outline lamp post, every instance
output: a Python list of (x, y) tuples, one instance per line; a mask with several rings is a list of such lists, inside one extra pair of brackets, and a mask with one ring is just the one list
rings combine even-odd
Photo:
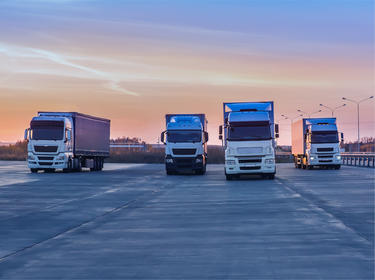
[(291, 118), (287, 116), (282, 114), (281, 116), (285, 118), (283, 119), (289, 119), (291, 122), (291, 126), (293, 122), (293, 120), (294, 120), (298, 118), (303, 116), (303, 114), (301, 114), (293, 118)]
[(323, 104), (320, 104), (320, 106), (330, 110), (333, 118), (334, 114), (334, 112), (338, 109), (346, 106), (346, 104), (343, 104), (339, 106), (332, 108), (327, 106)]
[(312, 115), (318, 113), (322, 111), (323, 110), (320, 110), (310, 113), (305, 112), (301, 110), (296, 110), (299, 112), (303, 114), (306, 114), (310, 119)]
[(360, 114), (360, 107), (359, 105), (363, 102), (368, 100), (374, 98), (374, 96), (371, 96), (369, 97), (358, 101), (350, 99), (343, 97), (341, 98), (344, 100), (357, 104), (357, 137), (358, 135), (357, 144), (357, 149), (359, 153), (360, 151), (360, 124), (359, 120)]

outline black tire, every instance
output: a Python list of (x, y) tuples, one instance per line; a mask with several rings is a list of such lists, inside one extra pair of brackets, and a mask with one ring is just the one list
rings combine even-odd
[(44, 169), (44, 172), (47, 173), (54, 173), (55, 171), (55, 169), (53, 168), (51, 169)]
[(169, 175), (174, 175), (175, 173), (175, 172), (170, 170), (166, 170), (166, 174)]
[(341, 165), (336, 165), (335, 168), (337, 170), (339, 170), (341, 167)]
[(38, 169), (36, 168), (32, 168), (30, 169), (31, 173), (38, 173)]
[(225, 174), (227, 182), (228, 181), (230, 181), (234, 179), (234, 175), (230, 174)]
[(268, 179), (273, 180), (275, 179), (275, 174), (269, 174), (268, 177)]
[(99, 163), (98, 158), (94, 158), (93, 161), (94, 159), (94, 165), (91, 169), (90, 167), (90, 171), (98, 171), (99, 170), (98, 165), (99, 167)]
[(206, 166), (205, 164), (201, 170), (196, 170), (195, 173), (197, 175), (204, 175), (206, 172)]
[(308, 170), (312, 170), (313, 168), (313, 166), (309, 165), (307, 167)]

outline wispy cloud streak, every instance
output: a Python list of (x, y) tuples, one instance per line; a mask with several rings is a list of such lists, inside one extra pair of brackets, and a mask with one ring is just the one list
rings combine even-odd
[(8, 46), (0, 43), (0, 53), (1, 53), (10, 57), (27, 58), (35, 58), (44, 59), (57, 64), (80, 70), (86, 73), (92, 74), (90, 78), (98, 79), (99, 78), (107, 81), (107, 85), (109, 89), (126, 94), (135, 96), (139, 95), (137, 92), (131, 91), (120, 86), (120, 80), (109, 73), (102, 71), (96, 69), (72, 62), (71, 60), (74, 60), (74, 57), (65, 56), (65, 55), (41, 49), (22, 47)]

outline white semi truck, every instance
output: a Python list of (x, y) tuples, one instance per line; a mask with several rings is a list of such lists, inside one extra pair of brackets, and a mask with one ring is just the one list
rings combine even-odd
[[(294, 158), (295, 168), (311, 169), (315, 166), (320, 167), (329, 167), (337, 169), (341, 167), (342, 160), (341, 162), (339, 137), (336, 122), (336, 118), (304, 118), (293, 123), (292, 128), (292, 153)], [(341, 141), (343, 141), (343, 135), (341, 132)]]
[(204, 114), (167, 114), (165, 118), (166, 120), (166, 131), (162, 132), (161, 136), (161, 140), (165, 145), (165, 155), (166, 173), (169, 175), (175, 174), (182, 171), (191, 171), (201, 175), (205, 174), (207, 161), (207, 143), (208, 139), (207, 124), (207, 120)]
[(90, 168), (91, 171), (98, 171), (102, 170), (104, 162), (104, 158), (109, 156), (110, 142), (110, 120), (91, 116), (75, 112), (39, 112), (37, 116), (32, 119), (30, 123), (30, 128), (26, 129), (24, 138), (28, 141), (28, 159), (28, 166), (33, 174), (41, 170), (48, 172), (53, 172), (57, 169), (61, 169), (65, 171), (80, 171), (82, 167)]
[(278, 125), (274, 123), (274, 106), (273, 102), (237, 102), (233, 103), (224, 103), (223, 107), (224, 125), (219, 127), (219, 139), (223, 140), (225, 151), (225, 173), (227, 181), (242, 175), (258, 174), (265, 178), (274, 179), (276, 171), (275, 157), (276, 139), (278, 136)]

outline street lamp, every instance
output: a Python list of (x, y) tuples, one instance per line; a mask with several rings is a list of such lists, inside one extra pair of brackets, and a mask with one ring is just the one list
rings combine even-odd
[(339, 106), (332, 108), (327, 106), (323, 104), (321, 104), (319, 105), (325, 108), (330, 110), (333, 118), (334, 114), (334, 112), (338, 109), (346, 106), (346, 104), (343, 104)]
[(350, 99), (343, 97), (341, 98), (344, 100), (357, 104), (357, 132), (358, 138), (357, 149), (359, 153), (360, 151), (360, 127), (359, 120), (360, 112), (359, 114), (360, 105), (359, 107), (360, 103), (361, 103), (370, 99), (374, 98), (374, 96), (371, 96), (369, 97), (358, 101)]
[(322, 111), (323, 110), (320, 110), (310, 113), (305, 112), (301, 110), (296, 110), (299, 112), (303, 114), (309, 115), (308, 116), (310, 119), (312, 115), (318, 113)]
[(287, 116), (282, 114), (281, 116), (285, 118), (283, 119), (289, 119), (291, 122), (291, 126), (293, 122), (293, 120), (294, 120), (298, 118), (303, 116), (303, 114), (301, 114), (293, 118), (291, 118)]

